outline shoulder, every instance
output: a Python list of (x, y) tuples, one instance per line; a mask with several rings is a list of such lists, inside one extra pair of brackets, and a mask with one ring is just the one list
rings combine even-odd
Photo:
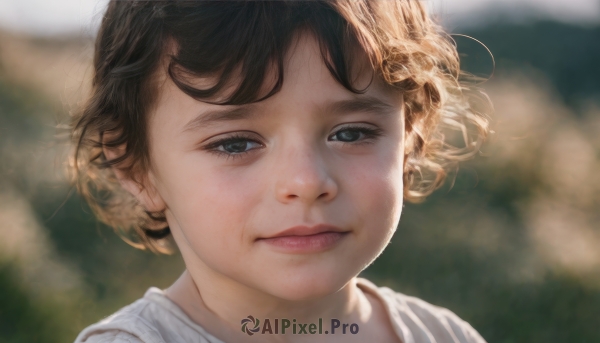
[(378, 297), (382, 299), (394, 325), (406, 342), (416, 343), (425, 342), (476, 343), (486, 343), (485, 339), (468, 323), (459, 317), (453, 312), (448, 309), (431, 304), (419, 298), (396, 292), (387, 287), (378, 287), (368, 280), (359, 278), (359, 285), (376, 292)]
[(121, 309), (112, 315), (86, 328), (77, 336), (75, 343), (192, 343), (223, 343), (189, 318), (178, 306), (167, 297), (163, 291), (155, 287), (151, 287), (145, 294), (144, 297)]
[(84, 340), (78, 340), (75, 342), (98, 343), (145, 343), (136, 336), (127, 332), (111, 330), (112, 331), (105, 331), (98, 333), (93, 334), (82, 339)]
[(144, 315), (146, 308), (150, 305), (148, 299), (142, 298), (127, 306), (121, 309), (112, 315), (100, 321), (85, 328), (76, 338), (75, 343), (165, 343), (159, 333), (149, 320)]

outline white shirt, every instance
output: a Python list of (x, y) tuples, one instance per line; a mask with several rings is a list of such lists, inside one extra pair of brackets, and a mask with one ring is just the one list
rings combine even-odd
[[(215, 343), (225, 343), (209, 333), (201, 326), (191, 320), (180, 307), (170, 300), (163, 291), (155, 287), (150, 287), (142, 298), (127, 306), (101, 321), (86, 328), (76, 338), (75, 343)], [(447, 309), (433, 305), (415, 297), (396, 292), (387, 287), (378, 287), (364, 278), (357, 278), (357, 285), (365, 292), (369, 292), (382, 301), (396, 333), (403, 343), (487, 343), (472, 326)]]

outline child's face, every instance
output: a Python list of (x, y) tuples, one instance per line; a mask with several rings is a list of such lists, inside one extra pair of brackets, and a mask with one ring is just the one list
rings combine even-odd
[[(150, 210), (165, 206), (167, 219), (188, 268), (220, 282), (223, 287), (243, 286), (285, 299), (300, 300), (323, 296), (337, 291), (375, 259), (389, 242), (400, 218), (403, 196), (403, 130), (402, 97), (375, 79), (365, 94), (356, 95), (337, 83), (323, 63), (316, 40), (305, 34), (291, 50), (286, 61), (283, 87), (277, 94), (259, 103), (241, 106), (219, 106), (196, 101), (184, 94), (165, 76), (157, 105), (149, 120), (150, 156), (152, 163), (148, 196), (143, 200)], [(340, 233), (325, 233), (310, 237), (295, 236), (277, 239), (267, 239), (289, 228), (300, 226), (312, 227), (319, 224), (335, 226)], [(371, 72), (361, 75), (357, 87), (369, 84)], [(221, 116), (228, 120), (207, 121)]]

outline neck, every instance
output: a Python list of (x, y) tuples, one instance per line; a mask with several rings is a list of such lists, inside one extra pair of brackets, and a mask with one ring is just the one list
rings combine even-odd
[[(207, 269), (187, 269), (182, 275), (167, 291), (167, 296), (175, 302), (196, 322), (206, 328), (217, 337), (230, 339), (234, 338), (238, 341), (249, 338), (240, 332), (240, 321), (250, 315), (262, 321), (268, 318), (274, 327), (274, 320), (279, 319), (279, 330), (281, 330), (282, 320), (286, 319), (293, 323), (294, 318), (297, 323), (318, 323), (320, 317), (328, 328), (332, 318), (338, 319), (343, 323), (357, 323), (362, 324), (368, 321), (371, 315), (371, 307), (368, 300), (356, 285), (356, 278), (352, 278), (346, 285), (336, 292), (319, 298), (302, 300), (293, 300), (282, 299), (241, 284)], [(287, 337), (285, 341), (289, 341), (294, 337)]]

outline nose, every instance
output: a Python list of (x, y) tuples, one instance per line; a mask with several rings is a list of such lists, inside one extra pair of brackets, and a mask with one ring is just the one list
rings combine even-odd
[(310, 204), (318, 201), (327, 202), (332, 200), (337, 194), (338, 190), (338, 186), (326, 164), (324, 156), (321, 156), (317, 150), (308, 144), (296, 144), (286, 149), (282, 149), (277, 159), (275, 171), (275, 190), (277, 200), (283, 203), (287, 203), (298, 201), (306, 204)]

